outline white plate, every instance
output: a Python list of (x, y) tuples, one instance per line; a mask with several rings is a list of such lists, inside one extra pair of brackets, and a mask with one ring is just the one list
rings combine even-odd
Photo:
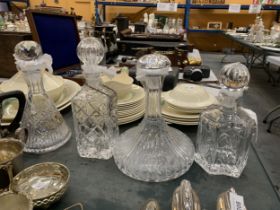
[(198, 122), (199, 120), (200, 119), (185, 118), (176, 118), (168, 116), (162, 115), (163, 117), (164, 118), (168, 120), (172, 120), (180, 122)]
[(134, 109), (132, 108), (138, 107), (144, 104), (144, 100), (140, 100), (139, 102), (125, 106), (117, 106), (118, 110), (121, 111), (125, 111), (129, 109)]
[(118, 125), (122, 125), (126, 124), (131, 123), (138, 120), (142, 118), (144, 116), (139, 116), (141, 117), (138, 117), (134, 119), (127, 121), (122, 122), (118, 122)]
[(190, 119), (198, 121), (199, 119), (199, 114), (190, 114), (183, 112), (181, 112), (169, 106), (167, 105), (169, 104), (164, 103), (162, 107), (162, 115), (176, 119)]
[(198, 122), (185, 122), (173, 120), (168, 119), (164, 118), (167, 123), (177, 124), (180, 125), (188, 125), (186, 126), (198, 125)]
[(135, 104), (144, 99), (145, 95), (144, 89), (141, 87), (136, 85), (132, 85), (132, 91), (129, 96), (123, 99), (119, 99), (118, 102), (118, 107), (124, 107)]
[(146, 111), (142, 111), (142, 112), (136, 114), (128, 117), (120, 118), (118, 120), (118, 124), (120, 125), (129, 123), (137, 120), (143, 117), (143, 116), (145, 112)]
[(174, 106), (174, 105), (168, 103), (168, 102), (164, 102), (169, 106), (178, 111), (183, 113), (190, 114), (199, 114), (204, 110), (207, 108), (208, 107), (206, 107), (199, 109), (192, 108), (192, 109), (190, 108), (186, 109)]
[(62, 106), (57, 109), (60, 111), (61, 111), (65, 109), (70, 106), (71, 106), (71, 101)]
[(202, 110), (212, 104), (217, 103), (216, 97), (215, 97), (211, 94), (208, 93), (206, 89), (202, 86), (193, 84), (185, 83), (179, 83), (173, 90), (163, 93), (163, 97), (165, 101), (173, 107), (178, 107), (178, 109), (183, 110)]
[[(75, 82), (70, 80), (64, 79), (64, 89), (63, 93), (55, 103), (55, 104), (59, 111), (60, 111), (66, 108), (70, 105), (71, 105), (71, 99), (79, 92), (81, 88), (80, 85)], [(13, 100), (5, 106), (5, 102), (4, 104), (3, 111), (3, 115), (2, 122), (6, 124), (5, 125), (9, 124), (14, 118), (17, 112), (18, 108), (18, 104), (17, 100)]]
[(126, 110), (127, 111), (118, 111), (118, 116), (120, 117), (124, 117), (134, 115), (140, 112), (143, 112), (145, 108), (144, 109), (144, 105), (145, 104), (141, 105), (135, 108)]
[(171, 106), (176, 108), (174, 109), (177, 109), (181, 111), (186, 111), (186, 112), (190, 110), (195, 110), (199, 111), (203, 110), (209, 106), (213, 104), (217, 103), (217, 101), (215, 97), (211, 95), (209, 95), (209, 101), (206, 102), (202, 104), (199, 104), (191, 106), (187, 106), (187, 104), (185, 103), (181, 103), (178, 101), (171, 98), (167, 95), (164, 97), (165, 101)]
[(55, 103), (56, 107), (59, 109), (60, 107), (64, 107), (64, 105), (69, 103), (74, 96), (81, 90), (81, 86), (77, 83), (71, 80), (65, 79), (64, 80), (64, 89), (63, 93)]

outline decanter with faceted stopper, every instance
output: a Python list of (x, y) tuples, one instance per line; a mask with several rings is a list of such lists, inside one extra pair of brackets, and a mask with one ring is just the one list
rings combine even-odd
[(117, 122), (117, 96), (115, 92), (102, 84), (100, 74), (106, 72), (106, 67), (98, 66), (98, 65), (102, 60), (105, 54), (105, 50), (101, 42), (97, 39), (92, 37), (89, 37), (82, 40), (77, 47), (77, 53), (79, 58), (83, 63), (82, 67), (86, 82), (79, 93), (72, 99), (72, 108), (77, 145), (78, 152), (81, 157), (103, 159), (108, 159), (112, 157), (112, 146), (114, 141), (118, 136), (119, 132)]
[(244, 88), (248, 85), (250, 76), (247, 67), (240, 63), (232, 63), (234, 64), (225, 65), (221, 71), (220, 81), (223, 86), (220, 95), (220, 105), (215, 105), (208, 108), (208, 109), (201, 113), (197, 136), (195, 160), (207, 173), (215, 175), (224, 175), (231, 176), (236, 178), (240, 176), (247, 163), (250, 142), (255, 141), (257, 137), (257, 130), (256, 119), (254, 119), (255, 114), (250, 110), (246, 110), (237, 104), (237, 99), (243, 95)]
[(142, 82), (145, 89), (145, 101), (146, 105), (145, 110), (145, 117), (139, 125), (124, 132), (114, 146), (114, 155), (115, 163), (122, 172), (131, 177), (138, 180), (159, 182), (174, 179), (182, 175), (189, 169), (193, 162), (194, 158), (194, 147), (190, 139), (182, 132), (167, 125), (161, 115), (161, 90), (164, 76), (167, 75), (170, 67), (170, 60), (165, 56), (158, 54), (150, 54), (140, 58), (137, 63), (137, 79)]
[(43, 153), (55, 150), (65, 144), (71, 138), (71, 132), (60, 113), (57, 109), (53, 102), (46, 93), (43, 84), (42, 77), (42, 73), (46, 68), (51, 69), (51, 57), (46, 54), (42, 55), (42, 51), (40, 45), (33, 41), (23, 41), (16, 45), (14, 55), (16, 60), (16, 64), (19, 70), (23, 72), (29, 90), (22, 119), (21, 127), (28, 130), (28, 136), (24, 150), (25, 152), (36, 153)]

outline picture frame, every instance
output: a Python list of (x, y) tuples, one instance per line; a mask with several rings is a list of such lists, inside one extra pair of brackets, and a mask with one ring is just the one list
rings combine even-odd
[(222, 22), (208, 22), (207, 25), (207, 29), (210, 30), (222, 30)]

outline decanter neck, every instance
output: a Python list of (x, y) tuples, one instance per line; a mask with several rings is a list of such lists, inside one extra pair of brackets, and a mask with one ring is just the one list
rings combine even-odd
[(221, 91), (221, 103), (223, 107), (229, 110), (231, 110), (235, 111), (237, 107), (237, 99), (241, 97), (243, 94), (243, 90), (234, 90), (224, 89), (222, 90)]
[(100, 73), (87, 73), (85, 74), (84, 74), (86, 81), (86, 85), (87, 85), (94, 88), (97, 87), (98, 87), (102, 84), (100, 76)]
[(163, 79), (165, 77), (161, 76), (147, 76), (144, 82), (142, 82), (145, 89), (146, 95), (145, 94), (146, 100), (146, 106), (145, 118), (148, 119), (152, 119), (154, 120), (161, 117), (161, 91)]
[(36, 70), (32, 71), (23, 71), (24, 77), (26, 82), (28, 86), (29, 92), (29, 94), (38, 94), (45, 93), (45, 92), (43, 84), (42, 75), (42, 71), (40, 70)]

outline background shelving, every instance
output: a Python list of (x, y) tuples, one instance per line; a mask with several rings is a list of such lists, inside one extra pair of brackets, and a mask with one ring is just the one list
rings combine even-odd
[[(212, 30), (200, 29), (198, 30), (189, 28), (190, 16), (191, 10), (194, 9), (205, 9), (203, 10), (211, 9), (226, 10), (229, 8), (229, 4), (216, 5), (216, 4), (211, 5), (209, 4), (191, 4), (191, 0), (186, 0), (186, 4), (178, 4), (178, 8), (184, 9), (184, 25), (188, 32), (197, 32), (204, 33), (209, 32), (214, 33), (221, 32), (221, 30)], [(98, 6), (101, 5), (103, 9), (103, 18), (105, 21), (106, 13), (106, 6), (117, 6), (138, 7), (149, 7), (156, 8), (158, 4), (154, 3), (128, 2), (117, 2), (103, 1), (95, 0), (96, 9), (95, 13), (97, 21), (99, 17), (99, 13)], [(264, 5), (261, 10), (273, 10), (277, 11), (277, 16), (279, 16), (280, 6), (280, 5)], [(248, 10), (250, 6), (251, 5), (241, 5), (241, 10)]]
[(19, 2), (26, 3), (28, 7), (30, 4), (29, 0), (0, 0), (0, 2), (6, 2), (10, 3), (15, 2)]

